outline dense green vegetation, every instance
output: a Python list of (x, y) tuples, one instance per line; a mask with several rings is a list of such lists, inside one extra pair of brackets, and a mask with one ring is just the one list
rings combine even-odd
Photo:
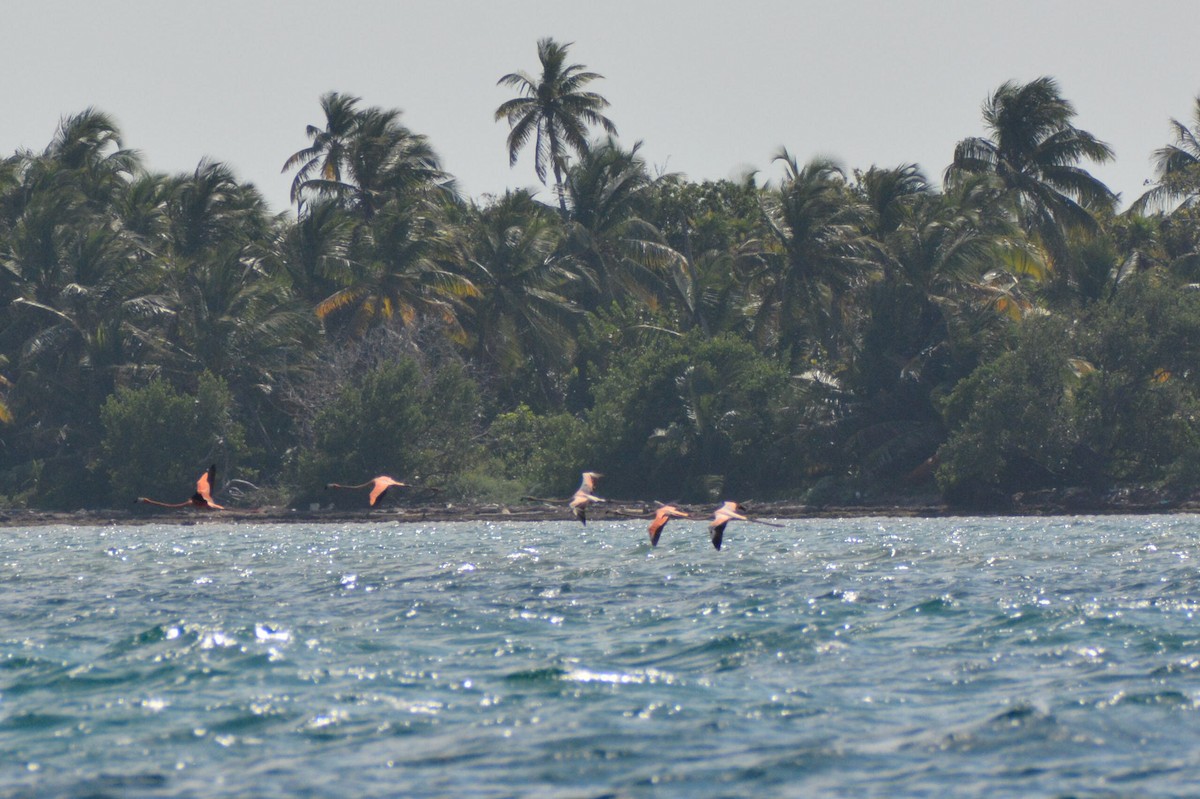
[(205, 160), (187, 175), (149, 173), (105, 113), (92, 108), (66, 118), (44, 151), (18, 151), (0, 164), (0, 495), (8, 505), (64, 509), (126, 505), (138, 494), (183, 498), (208, 462), (219, 463), (223, 503), (247, 505), (313, 501), (325, 483), (392, 474), (459, 500), (511, 500), (527, 494), (566, 495), (585, 468), (604, 472), (606, 496), (689, 501), (734, 497), (838, 502), (938, 496), (967, 507), (1000, 506), (1015, 492), (1071, 488), (1096, 497), (1137, 488), (1188, 494), (1200, 484), (1200, 104), (1193, 125), (1174, 121), (1146, 193), (1126, 211), (1086, 167), (1114, 156), (1100, 139), (1073, 126), (1074, 110), (1053, 79), (1003, 84), (984, 102), (982, 132), (962, 138), (941, 176), (911, 164), (850, 170), (828, 159), (801, 163), (782, 149), (779, 180), (700, 182), (650, 172), (636, 145), (619, 141), (604, 97), (584, 88), (601, 77), (570, 61), (567, 44), (538, 43), (539, 71), (499, 79), (518, 94), (494, 113), (511, 127), (507, 154), (513, 162), (532, 144), (536, 175), (553, 190), (550, 204), (521, 191), (480, 198), (460, 197), (428, 139), (404, 126), (399, 110), (365, 106), (348, 93), (322, 96), (304, 148), (279, 160), (293, 179), (291, 212), (276, 213), (225, 164)]

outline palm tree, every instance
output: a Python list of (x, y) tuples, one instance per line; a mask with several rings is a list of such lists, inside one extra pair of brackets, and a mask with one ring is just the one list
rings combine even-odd
[(307, 126), (311, 145), (293, 154), (284, 164), (283, 171), (297, 169), (292, 188), (292, 200), (300, 204), (308, 197), (332, 199), (368, 221), (379, 208), (396, 196), (436, 189), (453, 194), (453, 185), (425, 136), (413, 132), (400, 123), (401, 110), (375, 107), (358, 109), (359, 98), (329, 92), (320, 99), (326, 118), (326, 127)]
[(137, 152), (123, 148), (120, 131), (110, 116), (93, 108), (89, 108), (79, 114), (68, 116), (62, 120), (54, 137), (43, 153), (43, 159), (73, 173), (75, 185), (94, 203), (102, 206), (112, 199), (114, 192), (119, 192), (131, 176), (141, 168)]
[(280, 259), (280, 270), (287, 274), (289, 282), (294, 292), (313, 306), (337, 289), (336, 275), (348, 273), (350, 265), (350, 251), (355, 220), (333, 200), (318, 200), (306, 205), (306, 212), (293, 222), (281, 225), (275, 251)]
[(81, 213), (78, 191), (58, 192), (37, 190), (0, 257), (6, 273), (16, 279), (5, 312), (4, 342), (16, 371), (11, 397), (14, 411), (34, 413), (38, 422), (23, 433), (40, 455), (78, 453), (96, 436), (95, 413), (103, 400), (135, 367), (152, 336), (148, 333), (142, 304), (154, 287), (151, 272), (138, 269), (139, 251), (132, 240), (105, 216)]
[(230, 167), (220, 162), (203, 159), (192, 173), (179, 176), (172, 182), (166, 204), (169, 250), (176, 257), (194, 257), (229, 241), (264, 241), (269, 233), (266, 202), (252, 185), (239, 183)]
[(543, 395), (547, 395), (553, 378), (562, 370), (574, 348), (573, 327), (580, 310), (562, 293), (563, 287), (576, 279), (569, 258), (557, 251), (562, 232), (551, 210), (533, 200), (527, 191), (509, 193), (489, 207), (473, 210), (466, 228), (468, 237), (463, 255), (471, 277), (481, 294), (469, 302), (472, 313), (473, 358), (498, 377), (508, 377), (514, 382), (531, 375)]
[(307, 191), (318, 195), (336, 193), (336, 187), (343, 185), (342, 176), (346, 168), (346, 153), (348, 142), (357, 124), (358, 114), (357, 108), (360, 98), (335, 92), (328, 92), (319, 99), (325, 118), (325, 127), (307, 125), (306, 132), (311, 144), (288, 157), (281, 172), (297, 169), (291, 188), (291, 201), (300, 205)]
[(371, 107), (359, 113), (353, 134), (348, 141), (345, 154), (346, 173), (343, 184), (336, 193), (345, 198), (348, 208), (365, 220), (370, 220), (381, 207), (393, 199), (429, 195), (426, 199), (454, 196), (454, 185), (442, 168), (438, 157), (425, 136), (413, 132), (399, 122), (400, 110)]
[(994, 202), (984, 180), (978, 178), (973, 184), (965, 181), (946, 194), (923, 192), (894, 210), (894, 227), (875, 242), (881, 277), (859, 298), (867, 317), (856, 359), (859, 389), (867, 394), (890, 389), (903, 382), (932, 384), (944, 379), (957, 380), (977, 364), (977, 353), (969, 350), (979, 344), (980, 330), (1003, 323), (1002, 317), (986, 308), (991, 297), (980, 287), (1018, 244), (1013, 223), (990, 212)]
[(1112, 149), (1089, 133), (1073, 126), (1074, 106), (1062, 96), (1056, 80), (1044, 76), (1024, 85), (1010, 80), (999, 87), (983, 105), (983, 119), (990, 136), (965, 138), (956, 145), (953, 162), (945, 174), (948, 185), (967, 175), (985, 174), (996, 177), (1007, 190), (1018, 219), (1028, 234), (1038, 237), (1053, 260), (1066, 265), (1068, 254), (1067, 234), (1072, 230), (1098, 231), (1093, 209), (1111, 210), (1117, 198), (1102, 182), (1077, 165), (1084, 158), (1103, 164), (1113, 158)]
[(11, 412), (16, 416), (34, 415), (38, 424), (23, 425), (18, 437), (36, 457), (79, 456), (95, 433), (95, 409), (135, 359), (141, 333), (136, 324), (135, 309), (148, 282), (137, 267), (141, 252), (135, 237), (125, 230), (113, 208), (140, 167), (136, 154), (122, 148), (119, 132), (108, 115), (90, 109), (62, 120), (50, 144), (41, 152), (23, 151), (4, 161), (0, 174), (0, 304), (3, 316), (0, 332), (1, 361), (12, 369)]
[(589, 149), (587, 129), (589, 125), (600, 125), (609, 135), (616, 135), (616, 126), (600, 112), (610, 104), (600, 95), (582, 88), (602, 75), (588, 71), (580, 64), (566, 65), (567, 50), (572, 44), (559, 44), (549, 37), (538, 41), (538, 54), (543, 70), (538, 78), (523, 72), (508, 73), (497, 84), (518, 89), (522, 96), (503, 102), (495, 112), (495, 120), (506, 119), (511, 127), (507, 142), (511, 166), (516, 163), (519, 153), (531, 139), (535, 138), (535, 171), (541, 183), (546, 184), (548, 172), (553, 171), (561, 212), (566, 215), (566, 204), (562, 192), (563, 176), (569, 149), (582, 156)]
[(666, 290), (664, 279), (669, 272), (682, 268), (684, 258), (666, 243), (661, 232), (643, 216), (655, 181), (650, 176), (644, 161), (639, 154), (640, 142), (625, 151), (610, 137), (585, 152), (580, 161), (572, 165), (565, 178), (562, 196), (570, 205), (565, 248), (575, 257), (579, 270), (593, 290), (586, 303), (593, 308), (631, 295), (652, 306)]
[(665, 176), (655, 182), (650, 218), (663, 234), (667, 243), (682, 256), (681, 267), (671, 271), (674, 314), (682, 331), (697, 327), (707, 336), (722, 331), (748, 332), (750, 324), (747, 308), (746, 275), (761, 265), (762, 235), (765, 231), (760, 201), (760, 189), (751, 172), (737, 182), (725, 180), (716, 182), (690, 183), (677, 176)]
[(923, 172), (913, 163), (891, 169), (874, 167), (857, 176), (858, 187), (871, 213), (873, 235), (880, 240), (899, 229), (912, 207), (929, 197), (932, 192), (932, 187)]
[[(974, 369), (1009, 321), (999, 306), (1019, 300), (1013, 278), (997, 269), (1025, 243), (1011, 218), (994, 213), (998, 188), (989, 176), (964, 178), (945, 194), (933, 192), (918, 169), (909, 166), (896, 169), (872, 169), (859, 177), (858, 186), (871, 210), (872, 249), (878, 276), (855, 297), (863, 319), (852, 359), (828, 401), (836, 411), (831, 417), (845, 467), (874, 480), (929, 480), (929, 467), (920, 468), (946, 439), (939, 400)], [(1008, 287), (1003, 297), (996, 289)]]
[(1156, 180), (1154, 186), (1133, 203), (1130, 210), (1137, 214), (1151, 208), (1162, 208), (1171, 202), (1182, 201), (1182, 205), (1191, 205), (1200, 200), (1200, 97), (1196, 97), (1193, 113), (1193, 128), (1173, 118), (1170, 122), (1174, 141), (1154, 153)]
[(317, 304), (314, 312), (323, 320), (348, 319), (347, 330), (352, 337), (360, 338), (372, 329), (394, 318), (407, 326), (421, 317), (432, 317), (444, 323), (453, 339), (466, 340), (458, 316), (462, 299), (478, 295), (478, 290), (470, 280), (448, 268), (446, 232), (440, 221), (431, 217), (428, 206), (419, 202), (394, 200), (381, 209), (371, 222), (360, 227), (361, 236), (354, 246), (346, 272), (338, 276), (342, 287)]
[(777, 190), (764, 195), (763, 212), (774, 241), (771, 249), (764, 253), (764, 265), (752, 279), (761, 300), (755, 327), (761, 344), (774, 340), (775, 349), (791, 367), (797, 367), (815, 358), (836, 360), (844, 324), (845, 300), (870, 263), (866, 258), (868, 242), (861, 228), (868, 218), (865, 204), (848, 189), (842, 169), (831, 160), (818, 158), (801, 167), (785, 149), (774, 159), (785, 164), (785, 177)]
[[(187, 371), (193, 373), (208, 371), (228, 379), (233, 384), (249, 385), (264, 382), (262, 376), (278, 369), (301, 343), (312, 344), (316, 325), (309, 310), (294, 300), (285, 284), (267, 274), (263, 262), (252, 245), (231, 242), (211, 249), (202, 259), (193, 259), (183, 273), (174, 276), (172, 303), (176, 313), (173, 337), (177, 351), (184, 356)], [(236, 380), (238, 374), (254, 374), (255, 380)]]

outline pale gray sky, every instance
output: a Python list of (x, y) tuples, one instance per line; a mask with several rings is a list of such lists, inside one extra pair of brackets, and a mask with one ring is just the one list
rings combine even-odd
[(1078, 111), (1077, 124), (1116, 148), (1117, 161), (1092, 171), (1129, 202), (1151, 175), (1150, 155), (1169, 140), (1169, 118), (1190, 122), (1200, 78), (1196, 47), (1200, 6), (1195, 0), (1137, 3), (1126, 0), (1005, 0), (1001, 2), (862, 0), (811, 2), (776, 0), (608, 0), (602, 3), (565, 0), (277, 2), (243, 0), (84, 2), (3, 0), (5, 101), (0, 120), (0, 154), (47, 145), (61, 117), (94, 106), (115, 116), (127, 145), (140, 151), (151, 170), (189, 172), (206, 156), (225, 162), (260, 189), (275, 210), (286, 210), (291, 176), (279, 173), (287, 156), (306, 145), (305, 125), (323, 123), (317, 99), (330, 89), (359, 96), (365, 104), (403, 109), (403, 123), (427, 136), (464, 191), (473, 196), (536, 185), (530, 156), (508, 168), (505, 122), (493, 122), (494, 109), (511, 94), (495, 82), (510, 70), (537, 72), (536, 39), (545, 36), (573, 43), (570, 59), (606, 76), (592, 86), (612, 102), (609, 113), (626, 144), (639, 140), (652, 166), (697, 180), (733, 177), (750, 168), (773, 178), (780, 173), (770, 160), (784, 146), (804, 162), (815, 155), (833, 156), (849, 169), (917, 162), (931, 178), (939, 178), (958, 139), (983, 133), (980, 104), (1003, 81), (1053, 75)]

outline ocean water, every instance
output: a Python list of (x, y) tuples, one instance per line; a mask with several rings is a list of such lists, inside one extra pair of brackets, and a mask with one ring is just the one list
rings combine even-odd
[(1200, 517), (1182, 516), (798, 520), (779, 528), (731, 522), (722, 552), (711, 549), (703, 521), (673, 520), (653, 550), (639, 521), (496, 523), (218, 524), (4, 529), (0, 540), (0, 797), (1086, 797), (1191, 797), (1200, 795)]

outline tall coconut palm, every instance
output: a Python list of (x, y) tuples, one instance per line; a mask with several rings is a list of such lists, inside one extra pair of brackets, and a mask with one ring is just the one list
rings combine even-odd
[(958, 142), (946, 177), (948, 184), (966, 175), (980, 174), (993, 175), (1006, 187), (1018, 218), (1028, 234), (1038, 237), (1051, 257), (1060, 264), (1067, 262), (1067, 234), (1073, 230), (1097, 231), (1098, 227), (1092, 209), (1112, 209), (1117, 197), (1099, 180), (1078, 165), (1083, 158), (1102, 164), (1114, 158), (1112, 149), (1090, 133), (1071, 124), (1076, 114), (1073, 104), (1064, 98), (1055, 79), (1043, 76), (1025, 85), (1011, 80), (1001, 85), (984, 103), (983, 116), (988, 137), (969, 137)]
[(74, 174), (73, 183), (94, 203), (102, 205), (112, 199), (114, 192), (120, 191), (131, 176), (141, 168), (137, 152), (123, 148), (120, 132), (111, 116), (90, 107), (83, 112), (63, 118), (54, 137), (43, 153), (43, 158), (51, 161)]
[(0, 301), (4, 315), (0, 343), (14, 371), (13, 408), (24, 407), (38, 414), (41, 429), (59, 431), (68, 447), (87, 431), (98, 403), (113, 386), (118, 371), (128, 363), (130, 338), (127, 332), (129, 302), (136, 293), (135, 245), (111, 211), (138, 165), (136, 155), (121, 148), (119, 132), (108, 116), (91, 109), (63, 119), (50, 144), (41, 152), (23, 151), (4, 162), (0, 258)]
[(775, 158), (784, 164), (785, 176), (777, 190), (764, 194), (763, 212), (774, 240), (772, 248), (764, 254), (764, 265), (752, 279), (761, 300), (755, 327), (760, 343), (772, 346), (794, 368), (814, 359), (836, 359), (844, 323), (845, 301), (870, 262), (866, 259), (867, 241), (861, 229), (868, 216), (864, 203), (848, 189), (842, 169), (832, 160), (817, 158), (802, 167), (785, 149)]
[(627, 151), (610, 137), (590, 148), (566, 175), (563, 196), (570, 204), (565, 247), (575, 258), (579, 269), (593, 290), (583, 299), (592, 308), (631, 296), (653, 305), (666, 289), (664, 281), (671, 272), (682, 267), (684, 257), (667, 244), (661, 232), (643, 216), (648, 204), (648, 193), (655, 183), (639, 153), (640, 141)]
[(158, 251), (158, 246), (166, 237), (169, 224), (167, 213), (168, 200), (175, 184), (168, 176), (161, 174), (142, 173), (135, 178), (113, 199), (112, 208), (122, 230), (137, 241), (147, 256)]
[(582, 64), (566, 64), (567, 50), (572, 44), (559, 44), (549, 37), (538, 41), (538, 56), (543, 71), (536, 77), (522, 71), (508, 74), (499, 79), (498, 85), (519, 89), (521, 96), (502, 103), (495, 112), (495, 120), (506, 119), (511, 127), (507, 142), (511, 166), (515, 164), (521, 151), (531, 139), (535, 139), (535, 172), (544, 185), (549, 172), (553, 172), (561, 211), (566, 215), (566, 203), (562, 193), (563, 175), (569, 150), (581, 155), (589, 149), (588, 126), (598, 125), (611, 135), (616, 135), (616, 127), (602, 112), (610, 103), (600, 95), (583, 89), (587, 84), (604, 76), (586, 70)]
[(1012, 220), (994, 213), (997, 188), (991, 178), (979, 176), (962, 180), (946, 194), (931, 192), (917, 171), (903, 167), (898, 170), (870, 170), (858, 182), (873, 210), (873, 258), (880, 264), (879, 277), (855, 298), (864, 315), (853, 358), (840, 383), (846, 391), (833, 395), (838, 402), (835, 429), (847, 467), (878, 480), (930, 478), (920, 467), (946, 438), (938, 400), (978, 365), (982, 353), (1006, 324), (1008, 318), (995, 312), (995, 299), (981, 283), (1021, 241)]
[(269, 391), (272, 384), (301, 359), (299, 354), (314, 344), (318, 327), (309, 307), (295, 299), (283, 279), (269, 275), (257, 247), (236, 241), (212, 248), (203, 258), (190, 260), (184, 273), (173, 275), (172, 306), (176, 314), (170, 329), (178, 366), (192, 375), (207, 371), (227, 379), (238, 391), (250, 389)]
[(1200, 201), (1200, 97), (1196, 97), (1193, 113), (1193, 127), (1189, 128), (1186, 124), (1171, 118), (1172, 142), (1154, 152), (1155, 185), (1132, 204), (1131, 211), (1139, 213), (1152, 209), (1165, 208), (1169, 203), (1180, 202), (1184, 205), (1192, 205)]
[(519, 380), (531, 375), (544, 395), (574, 348), (573, 327), (580, 310), (561, 292), (577, 278), (570, 266), (570, 258), (557, 251), (562, 229), (550, 209), (533, 200), (526, 191), (509, 193), (484, 209), (474, 209), (466, 228), (468, 237), (463, 255), (471, 278), (481, 293), (468, 303), (472, 313), (473, 358), (496, 376)]
[(932, 193), (932, 187), (920, 168), (913, 163), (890, 169), (874, 167), (857, 176), (858, 188), (866, 202), (871, 215), (870, 230), (877, 239), (882, 239), (897, 230), (905, 219), (907, 212), (915, 205), (920, 203)]
[(674, 315), (681, 329), (700, 328), (705, 335), (734, 330), (744, 334), (748, 331), (750, 319), (746, 314), (746, 275), (759, 267), (762, 254), (761, 236), (765, 231), (759, 198), (760, 189), (751, 173), (738, 182), (726, 181), (691, 183), (679, 177), (667, 176), (655, 181), (650, 219), (662, 232), (668, 244), (683, 256), (681, 268), (672, 270), (670, 283), (673, 288)]
[(301, 204), (306, 191), (321, 194), (336, 193), (337, 187), (343, 185), (342, 176), (346, 168), (348, 141), (357, 125), (360, 98), (335, 92), (328, 92), (319, 99), (325, 118), (325, 126), (308, 125), (305, 131), (311, 143), (288, 158), (281, 171), (297, 170), (292, 184), (290, 197), (293, 203)]
[(362, 237), (355, 243), (347, 271), (338, 276), (342, 286), (316, 305), (315, 312), (320, 319), (344, 321), (349, 335), (359, 339), (373, 328), (395, 318), (407, 326), (423, 316), (437, 319), (446, 325), (451, 337), (462, 341), (466, 339), (458, 318), (462, 299), (478, 295), (478, 290), (468, 278), (448, 268), (446, 233), (440, 221), (431, 217), (425, 204), (415, 201), (404, 202), (397, 200), (385, 205), (370, 223), (361, 226)]
[(240, 183), (230, 168), (221, 162), (203, 159), (192, 174), (179, 175), (173, 182), (166, 204), (168, 223), (169, 252), (178, 257), (192, 257), (229, 241), (265, 241), (269, 231), (266, 202), (252, 185)]
[(381, 207), (394, 199), (435, 194), (454, 194), (454, 185), (442, 168), (439, 158), (425, 136), (415, 133), (400, 123), (401, 110), (371, 107), (359, 113), (353, 134), (348, 140), (345, 155), (346, 170), (343, 187), (336, 193), (345, 198), (347, 207), (362, 219), (370, 220)]
[[(14, 298), (6, 310), (7, 322), (4, 337), (19, 355), (14, 361), (17, 372), (12, 395), (16, 405), (37, 415), (40, 430), (59, 430), (60, 442), (42, 441), (59, 452), (78, 446), (95, 434), (94, 415), (101, 402), (141, 358), (152, 335), (148, 333), (142, 304), (153, 288), (147, 272), (137, 269), (137, 248), (120, 230), (87, 219), (66, 223), (45, 240), (39, 237), (42, 224), (55, 217), (52, 210), (49, 217), (28, 216), (17, 229), (19, 236), (9, 254), (12, 266), (22, 271), (24, 293)], [(54, 268), (47, 268), (46, 256), (53, 257)]]
[(336, 275), (348, 273), (350, 265), (350, 248), (355, 220), (333, 200), (318, 200), (307, 205), (305, 213), (293, 222), (281, 225), (276, 248), (281, 270), (285, 273), (294, 292), (313, 306), (337, 290)]
[(397, 196), (437, 189), (453, 192), (453, 185), (425, 136), (415, 133), (400, 123), (401, 110), (375, 107), (358, 109), (359, 98), (329, 92), (320, 99), (326, 118), (325, 128), (308, 125), (309, 146), (293, 154), (284, 164), (283, 171), (297, 169), (292, 188), (292, 200), (302, 206), (305, 198), (332, 199), (364, 220), (369, 220), (379, 208)]

